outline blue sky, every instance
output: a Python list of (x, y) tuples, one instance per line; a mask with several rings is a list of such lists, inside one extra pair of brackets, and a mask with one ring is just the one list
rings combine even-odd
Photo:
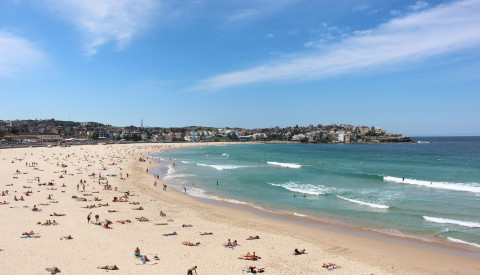
[(189, 0), (2, 0), (0, 4), (0, 119), (21, 119), (50, 118), (78, 121), (96, 121), (117, 126), (139, 125), (142, 118), (146, 126), (188, 126), (193, 125), (253, 128), (262, 127), (341, 123), (382, 127), (390, 132), (411, 135), (480, 135), (480, 0), (440, 1), (374, 0), (247, 0), (240, 1)]

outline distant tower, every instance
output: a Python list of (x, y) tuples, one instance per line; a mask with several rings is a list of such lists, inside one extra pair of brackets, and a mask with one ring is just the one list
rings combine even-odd
[(143, 119), (141, 119), (141, 128), (143, 128)]

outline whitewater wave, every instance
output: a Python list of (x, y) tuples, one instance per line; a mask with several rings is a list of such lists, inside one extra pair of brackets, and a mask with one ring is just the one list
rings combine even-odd
[(185, 164), (189, 164), (189, 162), (187, 161), (180, 161)]
[(472, 243), (467, 242), (462, 240), (449, 237), (446, 238), (453, 242), (465, 244), (472, 246), (474, 246), (478, 248), (480, 248), (480, 244)]
[(212, 165), (200, 163), (197, 163), (198, 166), (210, 167), (220, 171), (225, 170), (235, 169), (247, 167), (245, 166), (227, 165)]
[(228, 158), (229, 154), (223, 153), (222, 156), (227, 156)]
[(425, 216), (423, 216), (424, 219), (431, 222), (443, 224), (453, 224), (460, 225), (466, 227), (476, 228), (480, 227), (480, 223), (468, 221), (461, 221), (450, 219), (440, 218)]
[(306, 217), (306, 215), (294, 212), (293, 211), (293, 215), (301, 217)]
[(269, 162), (271, 161), (267, 162), (267, 164), (280, 166), (282, 167), (289, 168), (293, 168), (298, 169), (302, 167), (303, 166), (295, 163), (287, 163), (273, 162)]
[(331, 189), (322, 185), (303, 184), (299, 184), (294, 182), (290, 182), (286, 183), (278, 184), (272, 183), (268, 183), (269, 185), (274, 186), (281, 187), (290, 191), (295, 192), (313, 195), (323, 195), (328, 193), (332, 190)]
[(370, 203), (357, 200), (355, 200), (347, 198), (340, 196), (337, 195), (338, 198), (354, 203), (371, 207), (375, 208), (384, 209), (389, 209), (389, 206), (385, 205)]
[(393, 177), (391, 176), (387, 176), (382, 179), (388, 182), (393, 182), (423, 186), (433, 188), (448, 190), (463, 191), (467, 192), (480, 193), (480, 184), (474, 183), (470, 184), (460, 183), (438, 182), (434, 182), (421, 180)]

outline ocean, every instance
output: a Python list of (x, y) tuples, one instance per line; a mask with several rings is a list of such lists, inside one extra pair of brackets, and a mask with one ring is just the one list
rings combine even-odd
[(322, 221), (337, 222), (397, 236), (415, 238), (431, 242), (450, 242), (480, 249), (480, 137), (419, 137), (414, 140), (431, 141), (429, 143), (377, 144), (253, 144), (191, 147), (165, 151), (150, 156), (161, 164), (152, 171), (163, 178), (168, 186), (183, 192), (185, 187), (189, 195), (253, 207), (265, 211), (303, 216)]

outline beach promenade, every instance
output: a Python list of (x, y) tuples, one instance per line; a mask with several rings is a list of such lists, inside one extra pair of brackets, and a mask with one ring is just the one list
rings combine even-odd
[[(245, 210), (205, 203), (168, 187), (163, 191), (163, 182), (149, 172), (155, 163), (146, 155), (168, 149), (202, 144), (137, 144), (91, 145), (66, 147), (1, 149), (0, 156), (0, 264), (3, 274), (46, 274), (59, 271), (63, 274), (102, 274), (107, 271), (98, 267), (115, 267), (119, 270), (107, 270), (116, 274), (185, 274), (190, 267), (197, 266), (196, 274), (244, 274), (249, 267), (264, 268), (266, 274), (310, 274), (327, 273), (329, 268), (321, 265), (332, 263), (329, 269), (338, 274), (480, 274), (480, 260), (433, 250), (307, 226), (262, 216)], [(294, 249), (305, 250), (306, 254), (294, 255)], [(226, 246), (229, 240), (239, 245)], [(138, 246), (140, 257), (133, 253)], [(258, 239), (246, 240), (251, 236), (259, 236)]]

